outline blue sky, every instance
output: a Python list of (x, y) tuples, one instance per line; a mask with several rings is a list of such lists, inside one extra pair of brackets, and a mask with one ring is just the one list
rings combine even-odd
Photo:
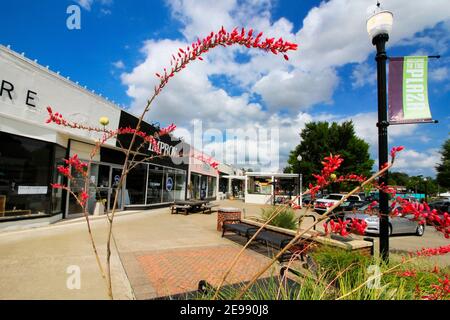
[[(167, 91), (159, 97), (150, 115), (151, 120), (160, 121), (164, 124), (172, 121), (188, 130), (194, 119), (202, 119), (204, 128), (216, 128), (223, 131), (228, 128), (279, 127), (282, 135), (280, 150), (281, 167), (292, 148), (299, 142), (298, 134), (305, 122), (316, 120), (337, 121), (354, 120), (358, 134), (370, 143), (372, 155), (376, 160), (376, 90), (374, 52), (365, 30), (366, 8), (375, 1), (357, 1), (333, 0), (322, 3), (318, 1), (255, 0), (244, 1), (230, 0), (217, 1), (187, 0), (148, 1), (100, 0), (58, 1), (51, 0), (33, 1), (3, 1), (0, 16), (0, 43), (26, 55), (101, 94), (136, 113), (141, 109), (155, 82), (154, 72), (167, 65), (171, 51), (225, 25), (229, 29), (235, 26), (253, 27), (270, 35), (280, 36), (299, 43), (299, 53), (292, 56), (288, 64), (284, 60), (238, 49), (217, 51), (208, 56), (205, 63), (197, 63), (167, 87)], [(397, 168), (412, 174), (434, 175), (433, 167), (439, 159), (438, 149), (449, 136), (450, 66), (449, 50), (450, 32), (450, 6), (444, 0), (415, 4), (413, 8), (407, 0), (386, 0), (386, 6), (394, 12), (395, 20), (391, 39), (388, 45), (388, 54), (392, 56), (409, 55), (441, 54), (444, 58), (430, 61), (429, 96), (433, 117), (441, 122), (435, 125), (412, 125), (390, 128), (390, 140), (393, 145), (405, 145), (407, 149)], [(67, 7), (75, 3), (81, 7), (81, 30), (70, 30), (66, 27)]]

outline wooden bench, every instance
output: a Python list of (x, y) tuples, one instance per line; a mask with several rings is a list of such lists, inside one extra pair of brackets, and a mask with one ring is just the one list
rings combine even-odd
[[(295, 244), (284, 254), (280, 257), (279, 261), (284, 262), (291, 259), (292, 255), (299, 252), (301, 261), (305, 261), (305, 257), (308, 258), (306, 251), (321, 245), (327, 245), (350, 251), (357, 251), (365, 255), (373, 255), (373, 242), (367, 241), (366, 239), (362, 240), (354, 239), (350, 237), (342, 237), (338, 235), (325, 236), (317, 231), (312, 230), (302, 235), (301, 243)], [(267, 225), (258, 234), (254, 239), (258, 241), (281, 250), (296, 236), (297, 231)], [(258, 222), (247, 219), (242, 219), (238, 220), (224, 220), (222, 237), (227, 232), (233, 232), (249, 239), (256, 233), (263, 224)]]
[[(281, 233), (276, 231), (268, 230), (265, 228), (258, 233), (255, 238), (256, 241), (275, 248), (280, 250), (284, 248), (294, 237), (294, 236)], [(226, 232), (232, 232), (241, 236), (245, 237), (249, 240), (259, 229), (259, 227), (248, 223), (243, 222), (240, 220), (235, 219), (231, 220), (224, 220), (222, 228), (222, 238)], [(286, 261), (290, 259), (293, 253), (291, 250), (280, 257), (279, 261), (282, 262)], [(303, 253), (300, 254), (301, 260), (305, 259)], [(297, 251), (299, 246), (297, 246), (296, 249)]]
[(212, 208), (219, 206), (217, 205), (210, 204), (208, 203), (201, 207), (203, 215), (204, 214), (211, 214), (212, 212)]
[(191, 209), (191, 206), (187, 205), (172, 205), (171, 208), (171, 214), (179, 214), (177, 213), (181, 212), (185, 215), (188, 215), (188, 210)]
[(232, 220), (224, 220), (222, 226), (222, 236), (223, 238), (227, 231), (228, 232), (232, 232), (239, 235), (243, 236), (249, 239), (251, 235), (255, 233), (258, 229), (257, 227), (244, 223), (243, 223), (239, 220), (234, 219)]

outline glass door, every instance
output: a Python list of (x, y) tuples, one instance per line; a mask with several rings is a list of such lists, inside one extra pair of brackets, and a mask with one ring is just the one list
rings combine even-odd
[[(111, 185), (110, 176), (110, 165), (101, 165), (103, 164), (95, 165), (94, 164), (91, 166), (98, 166), (96, 178), (96, 201), (100, 201), (103, 203), (105, 211), (109, 206), (109, 190)], [(91, 173), (91, 179), (94, 179)]]
[(163, 202), (165, 203), (170, 202), (174, 202), (175, 198), (174, 196), (175, 182), (175, 171), (170, 169), (165, 169), (163, 188)]
[(111, 173), (110, 177), (111, 185), (109, 197), (109, 207), (108, 205), (109, 210), (112, 210), (114, 202), (116, 196), (116, 192), (118, 192), (118, 196), (116, 205), (116, 209), (122, 210), (121, 209), (123, 208), (122, 199), (122, 188), (118, 189), (118, 186), (121, 178), (122, 172), (122, 168), (118, 167), (111, 167)]
[(148, 186), (146, 204), (154, 204), (161, 203), (162, 201), (163, 176), (163, 171), (162, 169), (158, 169), (154, 167), (149, 167), (148, 177), (148, 181), (147, 186)]

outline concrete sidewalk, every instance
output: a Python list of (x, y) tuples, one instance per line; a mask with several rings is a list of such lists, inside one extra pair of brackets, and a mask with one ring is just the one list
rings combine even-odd
[[(89, 239), (85, 219), (81, 218), (70, 221), (64, 221), (50, 226), (34, 229), (0, 233), (0, 270), (0, 299), (107, 299), (105, 283), (99, 272)], [(168, 208), (163, 208), (130, 214), (125, 212), (116, 216), (114, 227), (114, 239), (121, 257), (129, 257), (139, 253), (146, 253), (181, 248), (197, 248), (229, 246), (240, 248), (239, 244), (221, 237), (221, 233), (216, 231), (216, 213), (209, 215), (199, 214), (185, 215), (171, 215)], [(113, 290), (115, 299), (135, 299), (128, 277), (133, 278), (134, 285), (137, 277), (144, 281), (142, 274), (134, 274), (132, 270), (127, 274), (117, 252), (113, 247), (112, 262)], [(93, 232), (102, 261), (104, 262), (107, 232), (107, 221), (103, 218), (94, 218), (91, 222)], [(79, 266), (81, 271), (81, 289), (69, 290), (65, 284), (70, 275), (67, 271), (68, 266)], [(226, 206), (230, 203), (219, 203)], [(238, 203), (231, 204), (239, 207)]]

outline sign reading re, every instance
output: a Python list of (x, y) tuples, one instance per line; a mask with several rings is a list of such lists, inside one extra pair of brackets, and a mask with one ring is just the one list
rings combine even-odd
[(67, 7), (66, 13), (69, 14), (69, 15), (66, 21), (66, 25), (69, 30), (80, 30), (81, 28), (81, 10), (79, 6), (77, 5), (71, 5)]

